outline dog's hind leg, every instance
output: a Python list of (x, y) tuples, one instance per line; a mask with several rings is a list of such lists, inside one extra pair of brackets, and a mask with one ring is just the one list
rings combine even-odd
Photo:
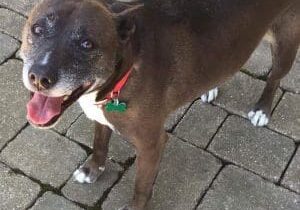
[(248, 116), (254, 126), (265, 126), (269, 121), (271, 113), (273, 99), (277, 89), (279, 87), (281, 79), (289, 72), (292, 66), (296, 56), (300, 41), (300, 4), (297, 3), (296, 7), (290, 10), (285, 14), (277, 19), (275, 23), (272, 25), (271, 30), (274, 40), (271, 44), (272, 54), (272, 62), (273, 62), (271, 71), (268, 77), (267, 82), (262, 95), (252, 111), (249, 112)]
[(94, 183), (103, 172), (105, 169), (105, 162), (107, 157), (109, 140), (112, 132), (112, 130), (108, 127), (98, 123), (99, 122), (95, 122), (95, 132), (93, 149), (93, 153), (90, 159), (87, 160), (79, 169), (74, 172), (73, 176), (77, 182), (82, 183)]

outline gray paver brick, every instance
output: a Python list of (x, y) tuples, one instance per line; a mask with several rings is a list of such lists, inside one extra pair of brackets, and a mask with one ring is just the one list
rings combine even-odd
[(293, 138), (297, 141), (300, 141), (300, 95), (290, 93), (286, 93), (283, 97), (273, 114), (269, 127), (279, 132), (289, 136)]
[(170, 115), (166, 121), (164, 126), (167, 131), (171, 131), (173, 127), (177, 124), (182, 117), (183, 116), (190, 105), (191, 104), (187, 104), (183, 106), (178, 109), (173, 113)]
[(300, 196), (266, 181), (260, 177), (236, 167), (230, 166), (224, 169), (218, 177), (204, 198), (202, 203), (197, 210), (245, 210), (268, 210), (295, 210), (300, 209)]
[(192, 106), (187, 113), (183, 118), (176, 128), (174, 132), (176, 136), (186, 140), (200, 147), (205, 148), (209, 142), (213, 135), (214, 135), (218, 128), (224, 120), (227, 115), (227, 113), (220, 108), (208, 104), (204, 104), (198, 99)]
[(78, 103), (75, 103), (66, 110), (63, 114), (60, 121), (58, 123), (53, 129), (58, 132), (62, 134), (66, 134), (68, 130), (72, 123), (74, 123), (77, 118), (82, 114), (82, 110)]
[(299, 147), (297, 152), (292, 161), (283, 179), (282, 184), (287, 187), (299, 193), (300, 193), (300, 147)]
[[(82, 115), (71, 127), (67, 132), (67, 136), (91, 148), (93, 147), (94, 127), (94, 122), (90, 120), (84, 115)], [(135, 156), (135, 153), (133, 148), (127, 141), (122, 139), (122, 137), (116, 134), (112, 134), (112, 136), (110, 140), (108, 156), (114, 160), (118, 162), (123, 162), (123, 163), (130, 158)]]
[(279, 179), (295, 149), (295, 146), (292, 140), (286, 137), (273, 132), (265, 128), (258, 128), (253, 126), (249, 121), (239, 117), (229, 117), (217, 134), (208, 149), (220, 157), (221, 157), (251, 170), (271, 180), (276, 181)]
[(34, 5), (43, 0), (1, 0), (0, 2), (0, 6), (9, 8), (15, 11), (24, 14), (22, 15), (27, 15), (27, 14), (31, 9)]
[(115, 134), (112, 134), (112, 136), (110, 140), (108, 157), (120, 163), (124, 163), (130, 158), (136, 157), (135, 156), (135, 152), (134, 148), (130, 143), (125, 140), (120, 136)]
[(11, 57), (18, 49), (20, 45), (16, 40), (5, 34), (0, 33), (0, 47), (1, 51), (0, 56), (0, 63), (2, 63), (7, 59)]
[(0, 31), (2, 31), (17, 39), (21, 40), (21, 32), (25, 23), (26, 19), (23, 17), (7, 9), (1, 8), (0, 9)]
[[(173, 136), (168, 144), (161, 164), (160, 170), (154, 189), (153, 197), (149, 205), (149, 209), (161, 210), (172, 209), (172, 210), (193, 209), (201, 195), (208, 186), (218, 171), (221, 166), (219, 161), (211, 155), (202, 150), (180, 141)], [(134, 168), (133, 166), (124, 176), (120, 182), (112, 190), (107, 199), (104, 203), (103, 208), (105, 210), (117, 209), (129, 201), (133, 194)]]
[(300, 52), (299, 50), (297, 57), (297, 58), (293, 66), (291, 71), (289, 73), (281, 82), (281, 87), (285, 88), (284, 89), (292, 91), (296, 93), (300, 94)]
[(22, 62), (15, 60), (11, 60), (6, 63), (0, 67), (0, 121), (0, 150), (4, 145), (4, 144), (14, 136), (27, 122), (26, 117), (26, 109), (27, 95), (29, 99), (29, 93), (25, 89), (22, 82)]
[(86, 153), (79, 146), (65, 138), (51, 131), (41, 130), (35, 129), (31, 127), (28, 127), (13, 141), (4, 149), (0, 155), (1, 160), (13, 167), (21, 170), (26, 174), (39, 180), (43, 183), (49, 184), (54, 187), (58, 187), (66, 181), (75, 169), (86, 157)]
[(42, 197), (38, 199), (38, 200), (32, 208), (29, 209), (32, 210), (80, 210), (82, 209), (71, 202), (60, 196), (53, 194), (55, 193), (50, 192), (46, 192)]
[(16, 53), (16, 59), (18, 59), (22, 60), (20, 54), (20, 48)]
[(268, 41), (264, 40), (261, 41), (261, 42), (255, 51), (254, 51), (249, 59), (243, 68), (255, 75), (258, 76), (266, 75), (268, 73), (272, 66), (272, 59), (270, 45)]
[(69, 199), (89, 206), (93, 206), (103, 195), (105, 191), (109, 189), (117, 180), (119, 177), (119, 173), (122, 169), (121, 167), (116, 164), (111, 162), (112, 161), (107, 161), (106, 166), (106, 168), (104, 172), (95, 183), (91, 184), (82, 184), (77, 182), (72, 179), (70, 179), (62, 190), (62, 193)]
[(134, 165), (126, 172), (119, 183), (112, 189), (107, 198), (104, 202), (102, 206), (102, 210), (107, 210), (118, 209), (126, 204), (132, 198), (134, 185), (135, 169)]
[[(220, 87), (219, 95), (214, 103), (224, 108), (229, 111), (242, 116), (247, 117), (249, 111), (252, 110), (255, 104), (260, 97), (265, 86), (265, 82), (253, 78), (243, 73), (239, 72), (230, 80)], [(273, 104), (273, 108), (279, 99), (282, 93), (282, 90), (277, 90)]]
[(18, 210), (24, 209), (30, 205), (35, 200), (38, 195), (40, 191), (40, 186), (36, 183), (32, 182), (31, 180), (26, 177), (14, 173), (8, 168), (0, 163), (0, 209), (7, 210), (15, 209)]
[(78, 118), (76, 122), (72, 124), (72, 125), (67, 132), (67, 134), (66, 135), (72, 139), (76, 140), (76, 141), (81, 143), (91, 148), (93, 147), (94, 129), (94, 125), (95, 123), (87, 118), (85, 114), (83, 114)]

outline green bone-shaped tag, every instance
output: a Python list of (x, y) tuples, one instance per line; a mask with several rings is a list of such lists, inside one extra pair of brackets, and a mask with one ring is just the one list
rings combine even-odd
[(118, 102), (118, 100), (111, 100), (113, 101), (109, 101), (105, 106), (105, 110), (108, 112), (119, 112), (121, 113), (126, 111), (127, 110), (127, 106), (126, 103), (122, 102)]

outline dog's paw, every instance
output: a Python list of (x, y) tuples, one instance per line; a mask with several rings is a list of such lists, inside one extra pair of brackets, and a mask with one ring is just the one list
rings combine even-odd
[(209, 103), (213, 101), (217, 98), (218, 94), (218, 88), (215, 88), (209, 91), (205, 94), (204, 93), (201, 97), (202, 102), (207, 103)]
[(84, 165), (83, 165), (73, 173), (73, 177), (77, 182), (82, 183), (92, 183), (96, 182), (99, 176), (104, 172), (105, 168), (105, 167), (94, 168)]
[(255, 111), (251, 111), (248, 113), (248, 117), (251, 122), (254, 126), (259, 126), (261, 127), (267, 125), (269, 122), (269, 117), (261, 110), (257, 110)]

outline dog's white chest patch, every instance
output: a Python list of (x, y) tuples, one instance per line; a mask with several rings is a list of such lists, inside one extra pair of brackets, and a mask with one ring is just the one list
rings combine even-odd
[(101, 106), (97, 105), (95, 105), (96, 93), (89, 93), (91, 94), (87, 94), (80, 97), (78, 101), (84, 112), (89, 119), (94, 120), (100, 123), (109, 127), (113, 130), (115, 130), (113, 125), (107, 120), (104, 114), (103, 109)]

